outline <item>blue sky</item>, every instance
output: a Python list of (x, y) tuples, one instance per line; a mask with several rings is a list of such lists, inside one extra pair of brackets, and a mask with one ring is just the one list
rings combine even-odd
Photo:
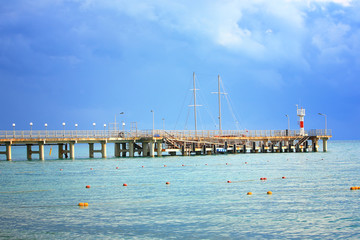
[(16, 129), (29, 129), (29, 123), (34, 122), (33, 129), (44, 129), (44, 123), (48, 123), (48, 129), (62, 129), (61, 123), (66, 122), (66, 129), (74, 129), (74, 124), (79, 123), (79, 129), (92, 129), (92, 122), (96, 123), (99, 130), (104, 123), (113, 122), (116, 114), (118, 121), (125, 121), (127, 129), (131, 122), (137, 122), (139, 129), (152, 129), (152, 108), (155, 113), (155, 128), (162, 128), (164, 117), (166, 129), (194, 129), (191, 102), (192, 74), (196, 73), (198, 100), (199, 129), (217, 129), (217, 96), (210, 93), (217, 91), (217, 75), (221, 76), (232, 110), (228, 106), (227, 99), (223, 96), (223, 129), (236, 129), (235, 115), (240, 129), (287, 129), (286, 114), (290, 115), (291, 129), (297, 129), (296, 103), (306, 108), (305, 129), (324, 128), (324, 119), (318, 112), (328, 114), (328, 128), (333, 130), (334, 139), (359, 139), (360, 128), (357, 122), (360, 118), (360, 26), (360, 1), (342, 0), (310, 0), (202, 1), (76, 0), (40, 0), (34, 1), (14, 0), (3, 2), (0, 6), (0, 75), (2, 111), (0, 122), (0, 129), (12, 130), (12, 123), (16, 123)]

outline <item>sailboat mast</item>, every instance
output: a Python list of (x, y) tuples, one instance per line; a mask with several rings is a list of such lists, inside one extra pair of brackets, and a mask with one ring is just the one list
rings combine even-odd
[(220, 136), (222, 134), (221, 123), (221, 98), (220, 83), (220, 75), (218, 75), (218, 96), (219, 112), (219, 132)]
[(197, 126), (196, 111), (196, 93), (195, 78), (195, 72), (193, 72), (193, 86), (194, 102), (194, 112), (195, 128), (195, 137), (197, 133)]

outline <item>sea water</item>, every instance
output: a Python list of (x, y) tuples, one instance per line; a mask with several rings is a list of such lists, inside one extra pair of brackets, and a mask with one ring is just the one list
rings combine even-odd
[[(0, 163), (0, 239), (285, 239), (360, 239), (360, 190), (349, 190), (353, 186), (360, 186), (360, 141), (328, 141), (328, 152), (288, 153), (228, 154), (184, 157), (180, 156), (152, 158), (148, 157), (92, 159), (87, 158), (87, 146), (76, 146), (77, 155), (75, 160), (56, 160), (56, 153), (48, 157), (49, 149), (45, 150), (47, 160), (25, 160), (26, 152), (24, 148), (13, 146), (13, 161), (9, 162), (2, 157)], [(78, 207), (79, 202), (87, 202), (89, 207)], [(266, 191), (273, 191), (269, 196)]]

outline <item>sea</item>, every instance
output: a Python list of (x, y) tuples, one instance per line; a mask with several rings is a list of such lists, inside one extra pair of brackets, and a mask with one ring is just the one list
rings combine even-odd
[[(199, 156), (172, 156), (154, 157), (114, 158), (112, 148), (108, 145), (108, 158), (104, 159), (97, 155), (92, 159), (88, 159), (88, 145), (75, 144), (76, 156), (75, 160), (57, 159), (57, 148), (46, 145), (44, 161), (37, 160), (35, 154), (33, 160), (26, 160), (26, 149), (22, 147), (12, 147), (13, 161), (6, 161), (4, 155), (0, 155), (0, 239), (360, 239), (360, 190), (349, 190), (360, 185), (360, 141), (337, 141), (329, 140), (327, 152), (322, 152), (321, 143), (319, 152), (295, 153), (268, 153), (226, 154)], [(80, 203), (89, 203), (86, 207), (78, 206)]]

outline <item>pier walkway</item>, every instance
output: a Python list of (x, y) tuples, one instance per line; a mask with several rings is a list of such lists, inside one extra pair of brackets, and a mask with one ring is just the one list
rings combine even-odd
[[(19, 130), (13, 131), (0, 131), (0, 154), (5, 154), (7, 160), (11, 161), (12, 157), (11, 150), (12, 146), (26, 146), (27, 150), (27, 159), (31, 160), (34, 154), (38, 155), (40, 160), (44, 160), (44, 145), (58, 145), (58, 159), (68, 158), (75, 159), (75, 144), (84, 143), (89, 145), (89, 157), (93, 158), (96, 152), (101, 153), (102, 158), (107, 158), (106, 149), (107, 143), (114, 143), (114, 149), (115, 157), (154, 156), (162, 156), (163, 152), (169, 155), (175, 155), (180, 154), (184, 156), (207, 154), (230, 153), (245, 153), (249, 152), (253, 153), (296, 152), (305, 152), (310, 151), (317, 152), (319, 148), (318, 143), (321, 139), (323, 143), (323, 151), (327, 151), (327, 140), (332, 137), (331, 130), (327, 129), (316, 129), (306, 131), (303, 133), (298, 130), (212, 130), (195, 131), (193, 130), (165, 130), (125, 131), (103, 130), (41, 130), (23, 131)], [(101, 148), (96, 150), (93, 145), (100, 142)]]

